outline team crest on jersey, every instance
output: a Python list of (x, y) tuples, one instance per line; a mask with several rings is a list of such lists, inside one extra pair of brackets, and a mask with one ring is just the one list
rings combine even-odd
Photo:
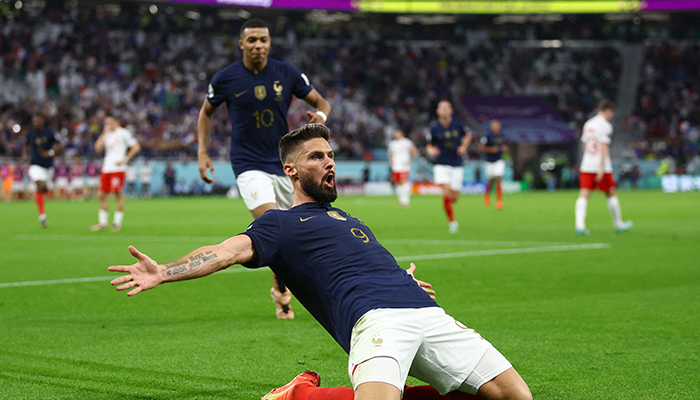
[(254, 89), (255, 95), (257, 99), (262, 101), (266, 96), (267, 95), (265, 86), (263, 85), (259, 85), (261, 86), (256, 86)]
[(273, 86), (273, 90), (274, 90), (276, 94), (275, 101), (283, 101), (282, 93), (283, 89), (283, 87), (280, 83), (279, 85), (279, 80), (275, 80)]
[(328, 211), (327, 214), (331, 217), (338, 220), (342, 221), (346, 221), (347, 219), (339, 214), (338, 212), (334, 211)]

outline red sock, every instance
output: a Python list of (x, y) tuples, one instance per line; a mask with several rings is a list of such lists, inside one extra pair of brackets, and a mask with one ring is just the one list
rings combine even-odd
[(490, 180), (486, 185), (485, 195), (489, 196), (492, 188)]
[(499, 181), (496, 186), (496, 195), (497, 201), (501, 201), (502, 199), (502, 189), (501, 182)]
[(40, 192), (37, 192), (35, 198), (36, 203), (37, 203), (39, 214), (45, 214), (44, 201), (44, 193)]
[(419, 386), (405, 386), (403, 400), (465, 400), (478, 399), (479, 397), (465, 393), (456, 391), (451, 392), (441, 396), (438, 391), (429, 385), (423, 385)]
[(295, 391), (293, 396), (295, 400), (354, 400), (354, 392), (352, 388), (348, 387), (337, 387), (333, 388), (327, 387), (320, 387), (311, 386), (307, 387), (301, 387)]
[(455, 220), (454, 215), (453, 205), (453, 201), (446, 197), (443, 197), (443, 205), (448, 218), (449, 222), (451, 222)]

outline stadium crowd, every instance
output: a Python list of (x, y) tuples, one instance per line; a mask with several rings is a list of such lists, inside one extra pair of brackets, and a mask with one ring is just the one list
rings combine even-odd
[[(145, 157), (174, 159), (196, 156), (196, 119), (212, 73), (241, 57), (235, 33), (240, 21), (218, 19), (217, 14), (207, 14), (198, 19), (142, 13), (138, 8), (124, 8), (116, 12), (105, 6), (73, 8), (49, 7), (40, 12), (16, 13), (11, 19), (5, 14), (0, 40), (0, 155), (19, 157), (32, 113), (43, 112), (66, 145), (66, 156), (94, 157), (93, 144), (100, 132), (104, 111), (114, 112), (140, 139)], [(286, 21), (274, 24), (272, 56), (287, 60), (308, 75), (315, 86), (332, 104), (333, 114), (328, 123), (335, 134), (332, 144), (341, 158), (370, 158), (372, 149), (384, 147), (391, 126), (402, 126), (418, 144), (422, 143), (438, 99), (466, 94), (537, 95), (544, 98), (578, 131), (601, 98), (616, 98), (621, 56), (607, 45), (584, 49), (519, 47), (512, 40), (551, 38), (555, 23), (533, 23), (516, 30), (510, 26), (479, 25), (468, 28), (461, 24), (399, 26), (395, 23), (373, 25), (357, 22), (327, 25)], [(636, 114), (628, 119), (626, 129), (632, 130), (636, 157), (671, 156), (683, 164), (697, 149), (700, 78), (697, 71), (698, 46), (650, 46), (645, 57), (644, 77)], [(663, 38), (692, 34), (671, 26), (665, 29), (649, 28), (641, 34), (634, 24), (607, 25), (599, 19), (583, 19), (582, 23), (559, 32), (558, 37), (581, 39), (629, 39), (644, 35)], [(224, 109), (216, 112), (210, 141), (212, 157), (228, 157), (228, 123)], [(297, 100), (289, 111), (290, 129), (304, 123), (306, 104)]]

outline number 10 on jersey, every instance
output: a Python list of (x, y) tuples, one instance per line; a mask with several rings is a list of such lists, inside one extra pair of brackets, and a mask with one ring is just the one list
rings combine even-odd
[(274, 117), (273, 112), (269, 109), (264, 109), (261, 111), (255, 111), (253, 114), (255, 118), (256, 122), (256, 128), (260, 129), (261, 125), (266, 128), (272, 125), (274, 121)]

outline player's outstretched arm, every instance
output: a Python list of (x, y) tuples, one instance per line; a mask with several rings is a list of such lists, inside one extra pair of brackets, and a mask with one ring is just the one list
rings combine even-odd
[(152, 259), (132, 246), (128, 246), (130, 253), (139, 260), (136, 264), (128, 265), (111, 266), (107, 269), (116, 272), (123, 272), (128, 274), (110, 281), (118, 291), (129, 290), (128, 296), (133, 296), (145, 290), (151, 289), (162, 283), (193, 279), (205, 276), (226, 268), (234, 264), (246, 263), (254, 259), (256, 255), (252, 241), (248, 236), (243, 234), (229, 239), (217, 245), (201, 247), (182, 258), (169, 263), (160, 265)]
[(198, 117), (198, 167), (201, 179), (208, 183), (212, 183), (212, 179), (208, 177), (206, 170), (209, 169), (213, 175), (214, 173), (213, 163), (207, 153), (207, 143), (212, 127), (213, 115), (216, 109), (209, 101), (205, 98)]
[(415, 278), (414, 273), (416, 269), (416, 265), (414, 263), (410, 263), (410, 268), (406, 271), (423, 290), (430, 295), (430, 297), (434, 300), (436, 299), (435, 295), (435, 291), (432, 289), (432, 285), (429, 283), (419, 280)]

